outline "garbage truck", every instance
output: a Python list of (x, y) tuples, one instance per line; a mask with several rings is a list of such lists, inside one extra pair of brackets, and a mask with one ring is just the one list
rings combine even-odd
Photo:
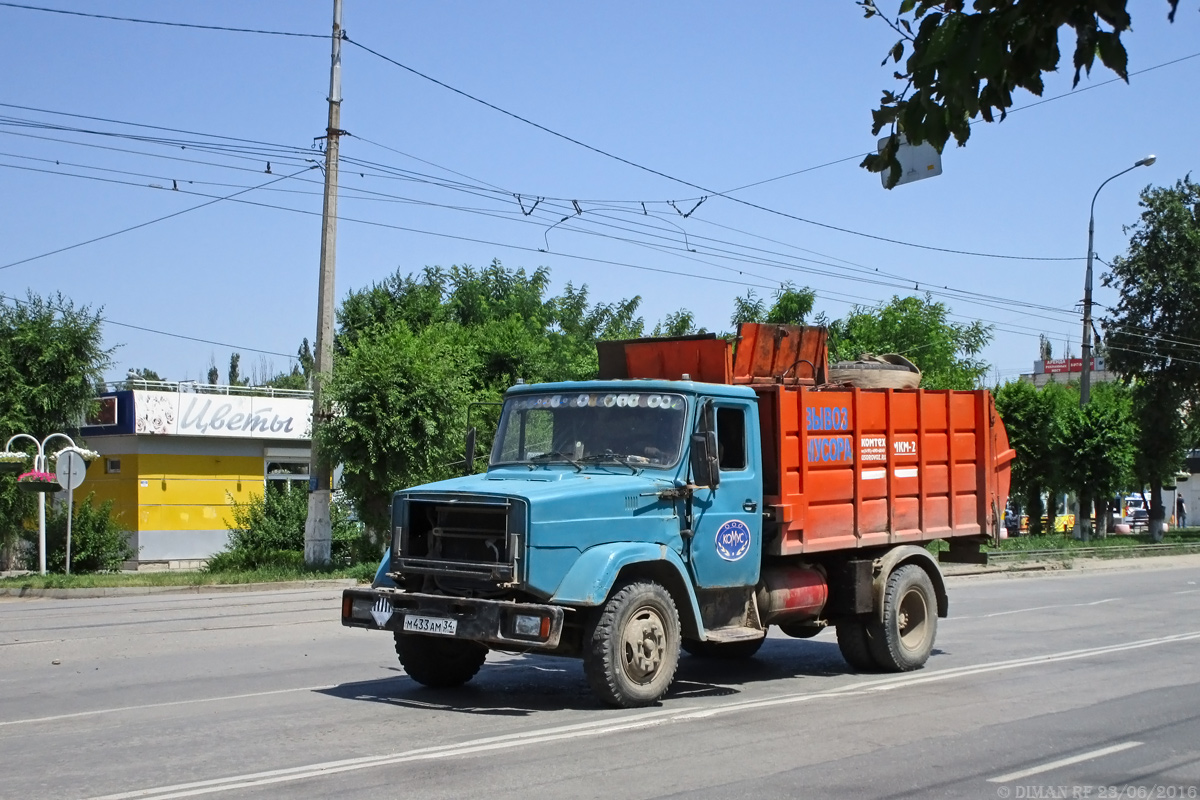
[[(931, 655), (939, 619), (948, 614), (948, 595), (939, 562), (987, 563), (981, 545), (1000, 536), (1014, 454), (989, 392), (878, 388), (829, 383), (827, 332), (819, 327), (743, 323), (733, 342), (713, 335), (599, 343), (597, 380), (515, 385), (505, 393), (485, 471), (397, 491), (391, 502), (390, 548), (371, 587), (345, 589), (340, 617), (345, 626), (391, 632), (400, 663), (413, 680), (430, 687), (457, 687), (477, 675), (490, 649), (581, 658), (588, 685), (604, 704), (627, 708), (655, 704), (668, 691), (682, 651), (696, 657), (752, 658), (773, 625), (788, 637), (809, 638), (832, 626), (843, 657), (856, 670), (892, 672), (920, 669)], [(475, 463), (475, 430), (467, 432), (466, 464)], [(947, 541), (936, 559), (928, 543)]]

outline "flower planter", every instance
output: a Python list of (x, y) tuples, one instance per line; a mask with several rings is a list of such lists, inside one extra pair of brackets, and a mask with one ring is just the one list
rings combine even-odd
[(17, 473), (26, 471), (28, 464), (28, 460), (18, 461), (0, 460), (0, 473)]
[(36, 493), (40, 492), (51, 493), (60, 491), (63, 487), (56, 481), (28, 480), (18, 481), (18, 487), (24, 491)]

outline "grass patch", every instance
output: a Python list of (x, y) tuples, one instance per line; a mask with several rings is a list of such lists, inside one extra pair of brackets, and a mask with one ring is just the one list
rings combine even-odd
[[(998, 546), (987, 545), (986, 550), (993, 552), (1018, 552), (1030, 550), (1059, 550), (1068, 551), (1079, 548), (1106, 548), (1129, 549), (1147, 545), (1156, 544), (1148, 533), (1115, 535), (1111, 534), (1106, 538), (1102, 539), (1093, 538), (1086, 542), (1072, 538), (1071, 533), (1034, 536), (1025, 535), (1001, 540)], [(1168, 531), (1163, 537), (1162, 544), (1200, 544), (1200, 529), (1194, 528)]]
[(0, 579), (0, 588), (59, 589), (231, 585), (276, 582), (351, 578), (365, 583), (373, 579), (377, 565), (360, 564), (352, 567), (324, 569), (300, 569), (270, 567), (255, 570), (214, 572), (196, 571), (142, 572), (90, 574), (69, 576), (58, 574), (17, 576)]

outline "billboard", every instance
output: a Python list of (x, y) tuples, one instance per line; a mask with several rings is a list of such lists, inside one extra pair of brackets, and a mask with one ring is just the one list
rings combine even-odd
[[(1072, 358), (1068, 359), (1053, 359), (1035, 362), (1035, 373), (1042, 374), (1054, 374), (1077, 373), (1082, 372), (1083, 359), (1079, 358)], [(1105, 358), (1095, 356), (1092, 360), (1092, 371), (1105, 371)]]
[(141, 434), (307, 440), (311, 435), (311, 401), (303, 398), (291, 398), (134, 390), (132, 394), (134, 409), (134, 433)]

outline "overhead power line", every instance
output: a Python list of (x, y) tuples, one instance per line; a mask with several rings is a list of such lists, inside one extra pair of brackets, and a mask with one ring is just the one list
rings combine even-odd
[(600, 155), (646, 172), (701, 191), (707, 196), (718, 196), (747, 207), (825, 229), (902, 246), (957, 255), (1008, 260), (1041, 261), (1079, 261), (1082, 257), (1042, 257), (980, 252), (934, 246), (887, 237), (821, 222), (778, 210), (720, 192), (633, 161), (607, 151), (555, 130), (475, 96), (406, 65), (344, 35), (345, 41), (397, 67), (470, 100), (553, 136)]
[(17, 9), (104, 20), (182, 28), (227, 32), (245, 33), (286, 37), (328, 39), (328, 34), (321, 34), (255, 29), (176, 22), (117, 16), (50, 8), (7, 2), (0, 2), (0, 7), (7, 7)]
[(110, 238), (160, 222), (227, 200), (231, 200), (249, 192), (266, 187), (316, 168), (312, 165), (289, 175), (281, 176), (272, 180), (256, 186), (246, 188), (225, 196), (218, 197), (191, 207), (87, 240), (5, 264), (0, 266), (0, 271)]
[[(99, 319), (107, 324), (141, 331), (163, 336), (217, 346), (232, 349), (236, 351), (244, 351), (276, 356), (293, 360), (298, 360), (298, 355), (284, 353), (246, 346), (233, 344), (170, 332), (133, 324), (116, 321), (100, 315)], [(0, 301), (11, 302), (16, 305), (28, 305), (25, 301), (0, 293)], [(62, 312), (63, 308), (51, 305), (50, 308)]]
[[(858, 153), (841, 158), (757, 181), (726, 190), (727, 194), (774, 182), (848, 161), (864, 157), (871, 153)], [(1007, 115), (1078, 95), (1090, 90), (1119, 82), (1124, 82), (1123, 78), (1115, 77), (1108, 80), (1089, 84), (1079, 88), (1007, 110)], [(1177, 64), (1200, 56), (1200, 51), (1138, 70), (1129, 72), (1127, 76), (1132, 77)], [(982, 120), (973, 120), (968, 124), (972, 126), (979, 124)]]

